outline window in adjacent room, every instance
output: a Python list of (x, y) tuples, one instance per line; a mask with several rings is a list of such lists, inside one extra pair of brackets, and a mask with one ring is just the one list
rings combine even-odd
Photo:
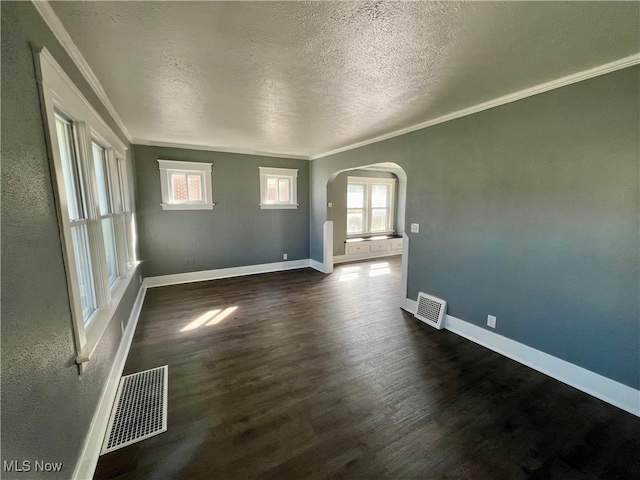
[(162, 210), (189, 210), (212, 209), (214, 205), (212, 198), (212, 180), (211, 176), (212, 164), (208, 163), (161, 160), (159, 158), (162, 198)]
[(372, 233), (391, 233), (393, 229), (394, 194), (395, 179), (391, 179), (367, 177), (348, 177), (347, 186), (347, 235), (360, 235)]
[(264, 167), (259, 167), (260, 175), (260, 205), (262, 209), (293, 209), (297, 208), (297, 179), (298, 169), (292, 169)]

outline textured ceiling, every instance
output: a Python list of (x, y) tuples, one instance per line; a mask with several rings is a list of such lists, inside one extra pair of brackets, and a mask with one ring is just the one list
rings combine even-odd
[(136, 141), (179, 143), (213, 148), (247, 150), (305, 156), (313, 156), (418, 124), (489, 100), (631, 55), (640, 51), (639, 3), (635, 2), (540, 2), (471, 2), (97, 2), (52, 2), (52, 7), (104, 87), (105, 92)]

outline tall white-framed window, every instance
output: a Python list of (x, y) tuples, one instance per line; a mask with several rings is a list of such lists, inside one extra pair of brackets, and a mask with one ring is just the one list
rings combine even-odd
[(298, 170), (294, 169), (263, 167), (259, 167), (260, 177), (260, 205), (261, 209), (296, 209), (298, 205), (297, 200), (297, 180)]
[(158, 159), (161, 183), (162, 203), (163, 210), (192, 210), (213, 209), (212, 176), (212, 164), (208, 163), (165, 160)]
[(367, 177), (353, 177), (349, 176), (347, 182), (347, 235), (351, 236), (378, 233), (393, 233), (393, 220), (395, 204), (395, 179)]
[(82, 372), (95, 350), (132, 278), (136, 263), (131, 254), (130, 239), (134, 238), (134, 225), (126, 219), (131, 215), (128, 199), (131, 187), (126, 172), (126, 147), (101, 118), (47, 51), (43, 49), (38, 54), (36, 64), (50, 157), (57, 212), (59, 221), (77, 354), (76, 359)]

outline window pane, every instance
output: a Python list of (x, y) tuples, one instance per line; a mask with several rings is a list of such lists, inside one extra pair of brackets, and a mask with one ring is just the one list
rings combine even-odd
[(60, 155), (61, 157), (65, 190), (68, 207), (69, 219), (74, 220), (84, 218), (82, 205), (78, 166), (75, 153), (75, 147), (72, 126), (70, 123), (56, 116), (56, 126)]
[(119, 222), (116, 230), (119, 230), (123, 232), (123, 236), (124, 242), (122, 243), (122, 247), (120, 251), (120, 258), (124, 260), (128, 264), (130, 264), (132, 260), (130, 256), (129, 243), (129, 235), (127, 225), (127, 217), (125, 213), (116, 217), (114, 221)]
[(96, 308), (95, 290), (92, 273), (90, 258), (90, 249), (89, 249), (87, 228), (86, 224), (71, 226), (74, 254), (76, 263), (81, 304), (83, 312), (84, 325), (88, 325), (88, 319)]
[(267, 201), (270, 202), (277, 202), (278, 197), (277, 196), (277, 179), (275, 178), (267, 178)]
[(111, 185), (112, 187), (111, 191), (112, 197), (112, 202), (113, 212), (118, 213), (123, 211), (122, 205), (121, 190), (121, 180), (120, 175), (121, 173), (118, 167), (119, 161), (116, 161), (116, 167), (113, 171), (113, 176)]
[(107, 263), (107, 268), (110, 285), (112, 285), (118, 279), (118, 269), (115, 239), (113, 224), (113, 217), (110, 217), (102, 219), (102, 226), (105, 248)]
[(111, 212), (111, 209), (109, 195), (109, 189), (106, 166), (105, 150), (94, 142), (93, 145), (93, 152), (94, 164), (99, 201), (100, 213), (101, 215), (105, 215)]
[(385, 208), (388, 207), (388, 199), (389, 185), (379, 185), (373, 184), (371, 193), (372, 197), (372, 207), (381, 207)]
[(378, 231), (382, 231), (387, 230), (388, 209), (372, 209), (371, 224), (371, 231), (373, 232)]
[(363, 210), (358, 212), (347, 212), (347, 233), (358, 233), (363, 232), (364, 226), (364, 214)]
[(202, 201), (202, 175), (188, 175), (188, 197), (189, 201), (193, 201), (194, 202), (198, 201)]
[(117, 162), (118, 178), (118, 183), (120, 191), (121, 209), (120, 211), (127, 211), (126, 198), (127, 200), (126, 193), (125, 178), (123, 170), (124, 161), (121, 160)]
[(347, 208), (364, 208), (364, 185), (352, 184), (348, 184), (347, 193)]
[(278, 179), (279, 191), (279, 201), (282, 202), (288, 202), (289, 200), (289, 180), (285, 179)]
[(172, 198), (173, 201), (187, 201), (187, 193), (186, 174), (177, 174), (173, 173), (175, 174), (171, 174)]

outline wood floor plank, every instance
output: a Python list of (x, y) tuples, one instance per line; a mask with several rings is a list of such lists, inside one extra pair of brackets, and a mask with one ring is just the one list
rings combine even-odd
[(640, 419), (447, 331), (436, 331), (397, 307), (400, 273), (400, 257), (339, 265), (329, 277), (310, 269), (273, 273), (149, 289), (123, 374), (169, 364), (168, 432), (100, 457), (95, 479), (315, 479), (334, 478), (379, 479), (411, 478), (432, 479), (640, 479)]

